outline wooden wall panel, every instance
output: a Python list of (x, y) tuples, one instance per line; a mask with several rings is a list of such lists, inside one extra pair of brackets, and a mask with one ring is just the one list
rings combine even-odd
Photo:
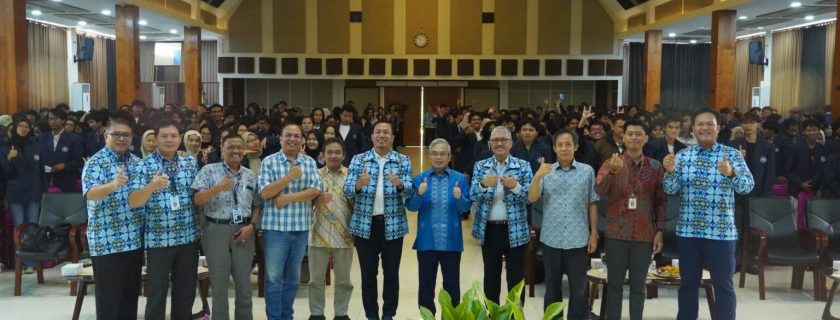
[(213, 13), (208, 11), (202, 10), (200, 12), (201, 20), (205, 23), (212, 26), (216, 26), (217, 24), (217, 16)]
[[(408, 119), (423, 119), (420, 110), (420, 103), (421, 91), (419, 87), (384, 87), (384, 106), (388, 106), (394, 104), (398, 104), (406, 106), (403, 116)], [(402, 136), (405, 146), (420, 146), (420, 121), (403, 121)], [(432, 96), (427, 91), (426, 96)]]
[(140, 81), (139, 80), (139, 7), (132, 5), (116, 5), (116, 28), (115, 33), (116, 37), (115, 50), (116, 56), (120, 58), (116, 62), (116, 96), (118, 105), (129, 104), (136, 99)]
[(392, 0), (362, 0), (363, 19), (362, 26), (362, 53), (367, 54), (393, 54), (394, 50), (394, 4)]
[(350, 5), (349, 0), (318, 0), (317, 4), (318, 12), (317, 30), (318, 48), (318, 53), (330, 53), (345, 54), (350, 52), (350, 28), (349, 17)]
[(693, 10), (702, 8), (710, 5), (714, 3), (714, 0), (683, 0), (684, 4), (684, 12), (687, 12)]
[(261, 1), (243, 1), (228, 21), (228, 31), (229, 51), (233, 53), (256, 53), (262, 51), (262, 46), (261, 5)]
[[(306, 0), (274, 0), (273, 7), (273, 31), (274, 53), (306, 53)], [(240, 7), (246, 2), (259, 2), (261, 1), (243, 1)], [(257, 12), (257, 16), (261, 15)]]
[[(436, 54), (439, 42), (438, 33), (438, 0), (406, 0), (406, 9), (405, 46), (407, 54)], [(428, 43), (424, 48), (419, 48), (414, 45), (414, 36), (419, 33), (424, 33), (428, 39)]]
[(681, 14), (683, 13), (683, 0), (671, 0), (655, 7), (655, 18), (657, 21), (663, 19)]
[(644, 98), (642, 108), (646, 110), (652, 110), (654, 104), (660, 104), (661, 84), (662, 43), (662, 31), (658, 30), (645, 31), (644, 61), (645, 85)]
[(712, 12), (712, 28), (711, 69), (710, 86), (711, 92), (710, 101), (715, 110), (719, 110), (723, 108), (733, 108), (735, 104), (735, 66), (736, 44), (736, 11), (732, 10), (724, 10)]
[(12, 114), (17, 111), (29, 108), (29, 83), (27, 34), (26, 9), (26, 0), (2, 0), (0, 4), (0, 16), (5, 17), (0, 23), (0, 56), (4, 57), (0, 61), (0, 114)]
[(525, 54), (526, 50), (526, 26), (528, 18), (527, 15), (527, 1), (517, 0), (495, 0), (494, 54)]
[(482, 54), (482, 24), (481, 20), (482, 10), (482, 0), (457, 0), (450, 2), (450, 52), (453, 54)]
[(539, 0), (538, 31), (538, 54), (549, 55), (564, 55), (569, 54), (570, 48), (571, 1)]
[(585, 55), (590, 54), (612, 54), (615, 48), (614, 27), (614, 23), (604, 7), (597, 1), (582, 1), (583, 11), (585, 14), (584, 24), (581, 30), (581, 53)]
[(627, 29), (643, 26), (647, 24), (647, 17), (645, 13), (642, 13), (628, 18), (627, 23)]
[(182, 56), (181, 63), (183, 70), (184, 92), (184, 104), (194, 110), (198, 108), (201, 103), (202, 90), (201, 67), (201, 28), (197, 27), (184, 27), (184, 39), (181, 52)]

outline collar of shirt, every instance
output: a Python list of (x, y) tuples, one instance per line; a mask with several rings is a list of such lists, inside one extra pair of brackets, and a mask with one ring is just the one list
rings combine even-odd
[(56, 133), (53, 133), (53, 137), (55, 138), (59, 137), (63, 132), (64, 134), (65, 129), (62, 129), (59, 133), (55, 134)]
[(127, 163), (130, 158), (131, 154), (127, 152), (123, 155), (121, 155), (106, 145), (103, 149), (105, 153), (106, 156), (120, 163), (125, 164)]
[(376, 151), (372, 150), (371, 149), (372, 155), (373, 153), (374, 159), (378, 162), (385, 160), (384, 161), (390, 160), (389, 159), (392, 153), (392, 150), (389, 150), (388, 154), (387, 154), (384, 156), (380, 156)]
[(320, 174), (326, 174), (335, 175), (333, 174), (347, 175), (349, 171), (347, 167), (341, 166), (337, 172), (334, 172), (330, 170), (327, 166), (325, 166), (320, 169), (318, 169)]
[(434, 176), (449, 176), (451, 175), (450, 170), (452, 169), (447, 168), (443, 170), (443, 171), (439, 173), (434, 169), (432, 168), (430, 171), (429, 175)]
[(281, 163), (287, 163), (287, 162), (293, 165), (297, 164), (299, 161), (300, 155), (296, 156), (294, 160), (295, 161), (293, 161), (287, 157), (285, 153), (281, 151), (277, 152), (278, 157), (278, 161)]
[(564, 169), (561, 165), (559, 161), (553, 164), (553, 171), (562, 171), (567, 172), (572, 170), (576, 170), (579, 163), (575, 160), (573, 160), (568, 169)]

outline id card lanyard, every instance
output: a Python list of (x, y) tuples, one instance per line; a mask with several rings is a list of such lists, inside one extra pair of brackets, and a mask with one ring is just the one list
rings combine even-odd
[(179, 158), (176, 154), (174, 160), (168, 161), (158, 152), (155, 156), (161, 166), (163, 173), (167, 175), (170, 179), (169, 190), (169, 197), (168, 195), (171, 210), (181, 210), (181, 205), (180, 200), (178, 196), (178, 191), (177, 180), (179, 168)]
[(238, 190), (240, 186), (240, 183), (242, 171), (241, 170), (235, 174), (231, 171), (227, 164), (224, 164), (224, 168), (226, 169), (226, 174), (230, 174), (234, 179), (234, 186), (231, 191), (234, 203), (234, 207), (232, 211), (231, 216), (232, 222), (238, 224), (244, 222), (244, 217), (241, 209), (238, 202)]
[(627, 207), (628, 210), (636, 210), (638, 206), (638, 198), (637, 198), (640, 181), (639, 181), (644, 165), (643, 157), (640, 161), (640, 165), (638, 169), (631, 173), (630, 177), (633, 186), (630, 197), (628, 198)]

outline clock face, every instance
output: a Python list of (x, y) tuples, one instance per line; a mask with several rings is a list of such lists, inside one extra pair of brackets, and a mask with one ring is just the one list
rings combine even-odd
[(414, 40), (414, 45), (419, 48), (423, 48), (427, 46), (429, 41), (427, 35), (424, 33), (419, 33), (415, 35)]

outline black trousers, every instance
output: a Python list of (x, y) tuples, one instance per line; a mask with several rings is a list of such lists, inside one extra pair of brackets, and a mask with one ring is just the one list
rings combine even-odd
[(391, 240), (385, 240), (384, 219), (375, 217), (372, 222), (370, 235), (369, 239), (355, 237), (355, 244), (359, 261), (362, 284), (362, 297), (365, 314), (368, 319), (379, 319), (378, 294), (377, 278), (380, 257), (382, 261), (383, 277), (383, 303), (382, 314), (383, 318), (393, 317), (396, 313), (399, 299), (399, 272), (403, 243), (403, 237)]
[(590, 266), (590, 260), (587, 251), (587, 247), (566, 250), (554, 248), (543, 244), (542, 248), (545, 270), (545, 274), (546, 290), (544, 300), (544, 309), (553, 302), (563, 301), (562, 294), (562, 280), (564, 272), (568, 277), (570, 296), (569, 303), (566, 304), (566, 319), (571, 320), (585, 320), (589, 318), (589, 308), (586, 296), (586, 273)]
[(171, 247), (147, 249), (147, 274), (148, 294), (145, 315), (146, 320), (165, 320), (165, 315), (167, 295), (170, 279), (172, 283), (171, 302), (171, 319), (190, 319), (192, 314), (192, 308), (196, 293), (198, 258), (198, 242)]
[(420, 306), (425, 307), (434, 313), (436, 312), (435, 302), (435, 289), (437, 278), (438, 265), (440, 267), (443, 278), (443, 289), (450, 295), (453, 306), (457, 306), (460, 302), (460, 283), (459, 285), (461, 252), (457, 251), (433, 251), (417, 251), (419, 275), (419, 282), (418, 301)]
[[(482, 246), (482, 255), (484, 266), (484, 288), (485, 296), (492, 301), (498, 304), (501, 288), (501, 283), (502, 263), (504, 258), (506, 271), (506, 278), (509, 291), (523, 279), (524, 267), (525, 245), (510, 248), (508, 230), (508, 225), (492, 224), (487, 223), (486, 227), (484, 243)], [(524, 303), (524, 293), (520, 298)]]
[(99, 256), (92, 256), (93, 268), (96, 280), (95, 291), (96, 318), (100, 320), (123, 319), (136, 319), (141, 280), (141, 271), (143, 263), (143, 249), (129, 251)]

